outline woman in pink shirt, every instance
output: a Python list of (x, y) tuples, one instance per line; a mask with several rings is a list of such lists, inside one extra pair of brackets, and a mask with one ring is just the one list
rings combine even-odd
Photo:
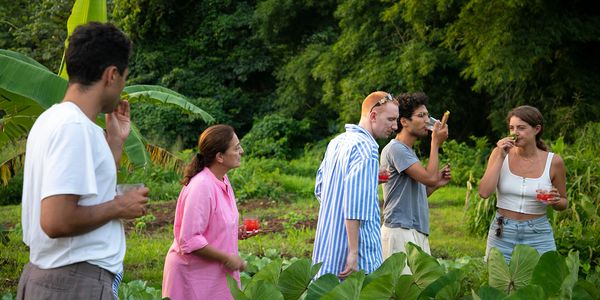
[(227, 284), (226, 275), (229, 274), (239, 282), (239, 272), (244, 269), (245, 263), (238, 253), (238, 238), (246, 238), (245, 231), (240, 230), (238, 223), (239, 218), (234, 194), (226, 174), (231, 169), (239, 167), (243, 149), (232, 127), (225, 125), (216, 125), (208, 128), (201, 134), (198, 147), (199, 151), (185, 170), (182, 182), (184, 186), (178, 198), (174, 223), (174, 240), (165, 260), (162, 289), (162, 296), (173, 300), (184, 299), (208, 299), (212, 300), (225, 299), (233, 299)]

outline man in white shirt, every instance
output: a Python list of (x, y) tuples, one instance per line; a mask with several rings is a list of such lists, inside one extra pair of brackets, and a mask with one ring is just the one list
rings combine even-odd
[[(24, 173), (22, 208), (23, 241), (30, 247), (30, 262), (25, 266), (19, 282), (17, 299), (113, 299), (112, 286), (116, 274), (122, 273), (125, 251), (125, 237), (121, 219), (135, 218), (145, 214), (148, 189), (143, 188), (128, 192), (121, 196), (116, 196), (116, 171), (121, 157), (123, 145), (130, 131), (129, 103), (120, 99), (128, 72), (127, 66), (132, 44), (121, 31), (111, 24), (90, 23), (76, 28), (71, 36), (65, 57), (69, 79), (69, 84), (62, 102), (54, 105), (39, 116), (28, 135)], [(106, 131), (96, 125), (95, 121), (99, 113), (106, 113)]]

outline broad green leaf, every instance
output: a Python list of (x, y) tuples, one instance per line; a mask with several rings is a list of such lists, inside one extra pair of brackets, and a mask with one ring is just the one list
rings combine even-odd
[(22, 54), (21, 53), (3, 49), (0, 49), (0, 55), (8, 56), (13, 58), (17, 60), (19, 60), (45, 70), (50, 71), (49, 69), (34, 59), (26, 55)]
[(540, 257), (537, 251), (531, 247), (524, 245), (517, 245), (513, 250), (510, 263), (507, 269), (506, 262), (503, 255), (494, 247), (490, 252), (490, 256), (488, 259), (489, 281), (489, 285), (505, 292), (510, 295), (516, 290), (528, 285), (532, 275), (534, 268)]
[(332, 290), (338, 285), (340, 284), (338, 277), (332, 274), (325, 274), (310, 284), (307, 293), (306, 300), (313, 300), (320, 299), (324, 295)]
[(68, 79), (65, 60), (65, 54), (68, 47), (68, 41), (72, 33), (77, 26), (89, 23), (90, 22), (95, 21), (103, 23), (107, 22), (107, 11), (106, 0), (76, 0), (73, 6), (70, 17), (67, 22), (67, 29), (68, 35), (64, 44), (65, 48), (59, 72), (58, 73), (63, 79)]
[[(461, 286), (461, 282), (459, 281), (455, 281), (457, 282), (452, 282), (446, 285), (438, 292), (437, 293), (435, 297), (436, 300), (451, 300), (460, 299), (462, 295)], [(421, 297), (421, 299), (427, 299), (427, 297)]]
[(123, 98), (128, 99), (131, 103), (140, 102), (147, 102), (173, 105), (182, 109), (187, 113), (197, 114), (201, 116), (205, 122), (210, 123), (214, 121), (213, 117), (205, 111), (188, 101), (186, 97), (170, 89), (158, 86), (150, 85), (134, 85), (125, 87), (122, 94)]
[(560, 299), (572, 299), (573, 293), (573, 289), (578, 280), (578, 275), (580, 263), (579, 258), (579, 253), (576, 251), (570, 251), (565, 261), (567, 269), (567, 273), (561, 285), (560, 290)]
[(518, 290), (504, 299), (509, 300), (543, 300), (547, 299), (543, 289), (537, 285), (528, 285), (518, 289)]
[(254, 281), (255, 283), (254, 287), (248, 291), (248, 295), (250, 299), (263, 299), (284, 300), (283, 296), (275, 284), (268, 280), (262, 280)]
[(413, 275), (401, 275), (399, 278), (395, 288), (395, 298), (401, 300), (413, 300), (418, 298), (420, 293), (421, 293), (421, 289), (417, 286), (413, 279)]
[(360, 270), (349, 275), (343, 282), (338, 285), (332, 290), (319, 299), (324, 300), (336, 300), (341, 299), (350, 300), (354, 299), (355, 300), (359, 299), (359, 297), (362, 286), (365, 276), (364, 271)]
[(313, 267), (310, 259), (299, 259), (281, 272), (278, 283), (278, 286), (285, 300), (298, 299), (307, 289), (312, 279), (317, 273), (322, 263), (317, 264)]
[[(430, 284), (421, 292), (420, 297), (431, 298), (435, 298), (441, 291), (447, 287), (454, 285), (456, 283), (458, 283), (458, 287), (460, 290), (460, 282), (464, 276), (463, 272), (459, 269), (455, 269), (441, 276), (436, 280)], [(450, 292), (456, 288), (452, 287), (446, 292)], [(443, 297), (442, 299), (448, 299)]]
[(489, 300), (500, 300), (505, 298), (506, 294), (499, 290), (495, 288), (486, 285), (482, 286), (481, 286), (479, 290), (479, 294), (475, 294), (475, 290), (472, 290), (472, 295), (474, 300), (478, 300), (482, 299)]
[(418, 246), (412, 243), (408, 243), (406, 246), (408, 256), (408, 263), (413, 274), (414, 281), (420, 289), (425, 289), (430, 284), (444, 274), (444, 269), (435, 258), (426, 253)]
[(490, 250), (488, 257), (488, 282), (490, 286), (504, 292), (509, 294), (513, 292), (515, 288), (511, 278), (510, 272), (507, 264), (503, 254), (495, 247)]
[(576, 283), (573, 289), (572, 299), (600, 299), (600, 287), (596, 286), (592, 283), (586, 280), (580, 279)]
[(391, 299), (395, 292), (394, 275), (393, 273), (386, 273), (388, 274), (381, 275), (370, 281), (370, 283), (363, 288), (360, 293), (360, 299), (369, 300), (374, 300), (379, 299), (384, 300)]
[(392, 274), (392, 276), (390, 284), (395, 286), (398, 279), (401, 274), (398, 270), (403, 270), (406, 264), (406, 253), (399, 252), (395, 253), (385, 260), (379, 268), (372, 273), (367, 275), (364, 282), (364, 287), (368, 286), (371, 281), (376, 279), (381, 276)]
[(567, 265), (565, 262), (565, 258), (561, 256), (555, 251), (551, 251), (543, 254), (535, 268), (531, 280), (531, 284), (535, 284), (541, 286), (548, 296), (557, 296), (561, 288), (563, 282), (568, 273)]
[(131, 122), (131, 130), (129, 136), (125, 142), (124, 149), (124, 153), (129, 161), (136, 167), (145, 167), (149, 165), (151, 161), (149, 154), (145, 146), (146, 143), (144, 138), (139, 131), (139, 129)]
[(22, 58), (22, 55), (6, 50), (0, 53), (0, 109), (4, 110), (8, 115), (14, 114), (25, 115), (39, 115), (43, 110), (48, 108), (52, 105), (61, 101), (66, 90), (67, 85), (67, 81), (44, 68), (40, 67), (39, 63), (32, 63), (30, 59)]
[(266, 282), (270, 283), (275, 286), (279, 279), (281, 271), (282, 261), (281, 259), (276, 259), (263, 268), (257, 273), (252, 277), (252, 279), (244, 289), (244, 292), (248, 295), (253, 295), (257, 293), (256, 289), (258, 289), (260, 285)]
[(237, 300), (248, 300), (251, 299), (247, 297), (239, 288), (238, 283), (231, 275), (227, 274), (227, 278), (228, 286), (234, 299)]
[(529, 246), (525, 245), (517, 245), (514, 249), (510, 261), (509, 268), (512, 277), (515, 284), (516, 290), (529, 284), (533, 271), (539, 260), (540, 256), (538, 252), (533, 248)]

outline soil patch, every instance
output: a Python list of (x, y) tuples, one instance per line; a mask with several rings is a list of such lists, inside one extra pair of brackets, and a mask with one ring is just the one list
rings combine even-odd
[[(141, 219), (128, 220), (124, 221), (125, 229), (126, 232), (134, 231), (137, 222), (144, 221), (145, 224), (144, 233), (153, 233), (167, 226), (172, 226), (174, 220), (176, 205), (176, 201), (162, 201), (160, 202), (152, 202), (148, 204), (148, 215), (153, 215), (154, 219), (145, 220)], [(261, 222), (261, 230), (265, 233), (280, 232), (284, 232), (286, 226), (289, 221), (283, 218), (271, 217), (266, 216)], [(265, 209), (279, 205), (267, 200), (263, 201), (257, 200), (238, 204), (238, 210), (249, 212), (256, 210)], [(291, 225), (297, 229), (316, 228), (317, 220), (309, 216), (308, 218)]]

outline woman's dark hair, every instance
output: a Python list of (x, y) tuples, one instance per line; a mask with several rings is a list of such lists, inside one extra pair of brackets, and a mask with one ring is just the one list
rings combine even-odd
[(548, 151), (548, 147), (541, 138), (543, 132), (544, 126), (544, 120), (542, 115), (540, 111), (536, 108), (528, 105), (524, 105), (515, 108), (508, 112), (506, 120), (508, 125), (512, 116), (516, 116), (533, 127), (540, 125), (541, 129), (536, 136), (536, 147), (542, 150)]
[(423, 105), (427, 106), (429, 98), (424, 92), (416, 92), (414, 93), (403, 93), (397, 96), (396, 100), (397, 99), (399, 103), (398, 110), (399, 108), (398, 128), (396, 131), (397, 133), (401, 132), (402, 128), (401, 121), (400, 123), (401, 118), (412, 120), (412, 116), (415, 110), (419, 107)]
[(225, 153), (229, 147), (235, 133), (233, 128), (231, 126), (219, 124), (208, 127), (200, 136), (198, 144), (198, 153), (193, 157), (191, 162), (185, 168), (183, 177), (181, 181), (182, 185), (187, 185), (193, 176), (200, 172), (206, 167), (210, 166), (213, 164), (218, 153)]
[(123, 32), (110, 23), (105, 23), (91, 22), (87, 24), (78, 26), (71, 35), (65, 57), (67, 71), (70, 83), (78, 83), (84, 86), (89, 86), (100, 79), (105, 69), (110, 66), (115, 66), (120, 74), (123, 75), (127, 67), (131, 49), (131, 42)]

